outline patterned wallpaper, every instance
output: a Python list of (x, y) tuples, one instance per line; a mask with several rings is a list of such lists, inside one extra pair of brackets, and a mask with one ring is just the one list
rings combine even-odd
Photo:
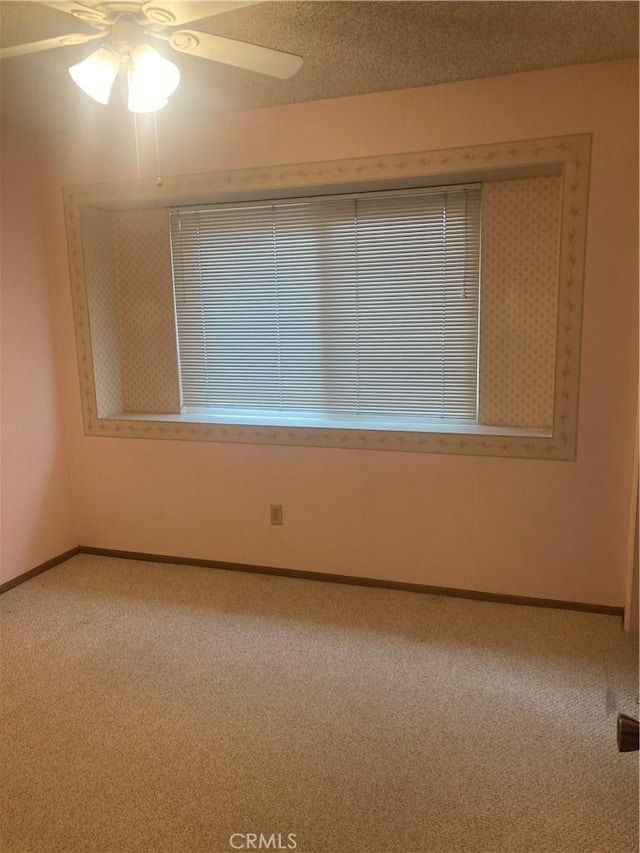
[(122, 378), (119, 318), (117, 293), (115, 286), (115, 265), (113, 245), (113, 214), (107, 211), (87, 207), (82, 210), (83, 249), (88, 301), (98, 417), (114, 416), (124, 411), (124, 396)]
[(131, 413), (180, 413), (180, 401), (177, 362), (170, 247), (167, 212), (163, 208), (122, 212), (113, 215), (115, 265), (117, 280), (120, 330), (122, 355), (122, 373), (125, 411)]
[(118, 213), (86, 207), (82, 214), (84, 257), (87, 282), (98, 416), (105, 417), (126, 413), (178, 413), (180, 409), (179, 384), (177, 367), (169, 237), (166, 210), (122, 211)]
[(483, 185), (482, 208), (482, 272), (479, 420), (482, 424), (521, 427), (552, 427), (553, 421), (556, 331), (562, 180), (559, 176), (524, 180), (488, 182)]

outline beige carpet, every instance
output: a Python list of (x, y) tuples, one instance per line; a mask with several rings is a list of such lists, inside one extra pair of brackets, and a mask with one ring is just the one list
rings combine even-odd
[[(2, 595), (2, 853), (23, 851), (229, 853), (233, 833), (262, 833), (269, 844), (286, 845), (294, 833), (297, 853), (629, 853), (637, 850), (637, 753), (618, 754), (614, 738), (617, 710), (638, 714), (636, 641), (622, 633), (618, 617), (485, 603), (383, 590), (81, 555)], [(236, 834), (235, 849), (260, 849)]]

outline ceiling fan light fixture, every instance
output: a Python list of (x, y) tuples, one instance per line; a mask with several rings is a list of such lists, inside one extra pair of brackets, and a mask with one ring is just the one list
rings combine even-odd
[(166, 59), (157, 51), (149, 45), (143, 44), (138, 46), (131, 52), (128, 75), (129, 92), (128, 97), (128, 110), (137, 113), (143, 113), (155, 111), (167, 105), (169, 96), (177, 89), (180, 81), (180, 73), (178, 67)]
[(87, 94), (101, 104), (108, 104), (112, 88), (120, 67), (120, 58), (115, 52), (103, 46), (91, 54), (83, 61), (69, 68), (69, 74), (77, 85)]

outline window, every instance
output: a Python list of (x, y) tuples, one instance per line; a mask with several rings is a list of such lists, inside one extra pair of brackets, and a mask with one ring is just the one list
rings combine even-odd
[(439, 422), (476, 423), (478, 407), (478, 353), (480, 226), (480, 186), (471, 185), (175, 209), (169, 214), (182, 401), (185, 412), (205, 412), (220, 422), (332, 426), (419, 430)]
[[(576, 458), (583, 282), (591, 139), (587, 134), (438, 150), (167, 177), (162, 181), (130, 181), (65, 188), (64, 199), (84, 427), (86, 435), (570, 460)], [(237, 244), (209, 238), (233, 234)], [(225, 217), (236, 217), (233, 229), (224, 226)]]

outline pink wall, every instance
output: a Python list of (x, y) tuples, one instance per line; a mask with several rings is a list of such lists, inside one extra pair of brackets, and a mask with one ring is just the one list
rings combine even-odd
[(35, 137), (6, 129), (2, 135), (2, 162), (1, 204), (2, 224), (1, 289), (2, 305), (1, 332), (1, 492), (0, 581), (4, 582), (75, 546), (79, 540), (71, 505), (67, 450), (63, 436), (60, 399), (43, 228), (43, 186), (41, 177), (39, 143)]
[[(361, 156), (585, 132), (594, 132), (584, 324), (578, 462), (572, 463), (379, 452), (97, 438), (83, 436), (60, 193), (60, 185), (136, 177), (131, 124), (82, 138), (55, 138), (50, 149), (50, 231), (55, 252), (55, 317), (63, 359), (63, 378), (74, 486), (78, 496), (80, 541), (88, 545), (365, 576), (515, 594), (617, 605), (623, 604), (637, 373), (637, 61), (618, 61), (225, 115), (186, 126), (163, 115), (160, 124), (163, 173), (172, 174)], [(269, 526), (268, 503), (283, 503), (285, 523), (281, 529)]]

